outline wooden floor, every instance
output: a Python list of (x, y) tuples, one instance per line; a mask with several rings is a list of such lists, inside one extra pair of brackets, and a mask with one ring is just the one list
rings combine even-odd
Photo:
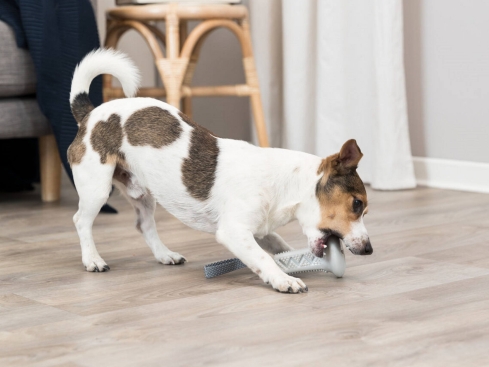
[[(0, 366), (300, 366), (489, 366), (489, 195), (422, 188), (397, 192), (369, 191), (369, 215), (365, 218), (375, 252), (370, 258), (347, 254), (347, 269), (343, 280), (325, 273), (308, 273), (302, 276), (309, 288), (309, 293), (296, 295), (280, 294), (265, 285), (246, 268), (208, 281), (203, 274), (203, 264), (231, 257), (230, 253), (215, 242), (213, 236), (188, 229), (161, 209), (157, 213), (157, 223), (162, 239), (170, 248), (183, 254), (189, 261), (183, 266), (165, 266), (157, 263), (134, 226), (134, 216), (129, 205), (117, 194), (109, 200), (121, 213), (117, 215), (99, 215), (94, 229), (98, 250), (112, 269), (107, 273), (86, 273), (82, 265), (78, 239), (72, 222), (77, 200), (74, 190), (65, 184), (61, 204), (41, 204), (37, 192), (20, 195), (0, 195)], [(297, 224), (293, 223), (279, 231), (296, 249), (307, 244)]]

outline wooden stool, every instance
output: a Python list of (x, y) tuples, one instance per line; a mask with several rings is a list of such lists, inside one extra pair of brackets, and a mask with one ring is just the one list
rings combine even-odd
[(55, 137), (53, 134), (39, 137), (40, 174), (41, 192), (42, 202), (51, 202), (60, 200), (61, 190), (61, 183), (62, 169), (61, 162)]
[[(245, 6), (221, 4), (203, 5), (190, 5), (172, 3), (163, 5), (121, 6), (107, 11), (107, 33), (105, 47), (115, 49), (120, 38), (128, 29), (135, 29), (145, 39), (154, 57), (156, 66), (165, 88), (140, 88), (138, 96), (161, 98), (166, 96), (167, 102), (180, 109), (180, 100), (183, 100), (182, 111), (191, 117), (191, 97), (198, 96), (250, 96), (256, 131), (260, 146), (264, 147), (269, 146), (261, 101), (259, 86), (252, 50), (247, 10)], [(246, 84), (221, 86), (191, 87), (190, 85), (203, 42), (210, 31), (220, 27), (226, 27), (235, 34), (241, 45)], [(122, 89), (113, 87), (111, 75), (104, 75), (104, 101), (124, 97)], [(187, 35), (187, 20), (203, 20), (191, 32)], [(155, 21), (166, 21), (166, 35), (155, 26)], [(157, 40), (162, 42), (166, 49), (165, 58)]]

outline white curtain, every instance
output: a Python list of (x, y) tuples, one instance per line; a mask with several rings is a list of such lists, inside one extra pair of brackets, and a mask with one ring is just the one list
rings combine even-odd
[(277, 146), (309, 152), (324, 157), (337, 152), (346, 140), (354, 137), (365, 155), (359, 168), (359, 175), (376, 189), (399, 189), (415, 187), (415, 181), (410, 147), (406, 103), (403, 58), (402, 0), (249, 0), (252, 36), (267, 124), (272, 146)]

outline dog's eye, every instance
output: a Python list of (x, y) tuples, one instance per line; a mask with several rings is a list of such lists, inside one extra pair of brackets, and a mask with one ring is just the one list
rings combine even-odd
[(362, 201), (358, 199), (354, 199), (353, 204), (353, 211), (356, 213), (361, 213), (363, 210), (363, 203)]

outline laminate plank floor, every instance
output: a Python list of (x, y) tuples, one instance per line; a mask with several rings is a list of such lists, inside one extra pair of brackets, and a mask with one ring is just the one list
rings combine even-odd
[[(116, 192), (108, 201), (120, 211), (117, 215), (100, 214), (94, 224), (94, 234), (99, 252), (112, 269), (106, 273), (86, 273), (82, 264), (78, 239), (72, 220), (77, 204), (77, 194), (65, 181), (60, 203), (41, 204), (38, 190), (31, 193), (0, 195), (0, 366), (324, 366), (489, 366), (489, 195), (423, 188), (393, 192), (369, 191), (369, 213), (365, 220), (374, 249), (373, 256), (361, 257), (347, 253), (347, 270), (342, 280), (321, 272), (300, 274), (310, 289), (308, 294), (291, 295), (276, 293), (246, 268), (211, 280), (204, 277), (203, 265), (233, 256), (210, 235), (189, 229), (162, 209), (157, 209), (156, 220), (160, 235), (169, 248), (183, 254), (189, 260), (184, 266), (165, 266), (157, 263), (134, 226), (134, 213), (129, 204)], [(302, 248), (307, 244), (297, 223), (291, 223), (278, 231), (293, 247)]]

